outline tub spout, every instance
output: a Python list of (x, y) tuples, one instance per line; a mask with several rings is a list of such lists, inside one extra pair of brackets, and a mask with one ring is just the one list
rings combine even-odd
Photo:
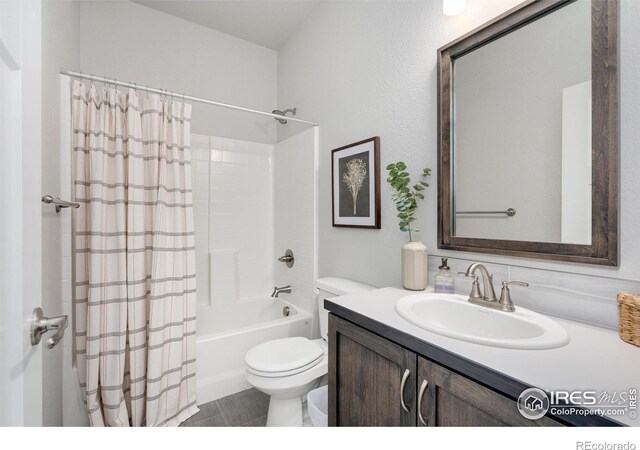
[(291, 293), (291, 285), (286, 285), (288, 286), (278, 287), (274, 287), (274, 290), (271, 295), (272, 298), (278, 298), (279, 294), (284, 293)]

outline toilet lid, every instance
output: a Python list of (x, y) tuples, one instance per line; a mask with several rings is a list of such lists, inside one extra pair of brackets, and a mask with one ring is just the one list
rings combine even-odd
[(318, 363), (325, 354), (321, 346), (303, 337), (292, 337), (269, 341), (262, 343), (248, 351), (245, 357), (246, 363), (250, 370), (266, 374), (279, 374), (287, 372), (291, 373), (296, 372), (300, 369), (306, 369)]

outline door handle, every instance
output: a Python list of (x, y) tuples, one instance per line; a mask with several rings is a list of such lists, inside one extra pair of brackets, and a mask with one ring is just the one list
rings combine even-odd
[(409, 408), (406, 404), (404, 400), (404, 394), (405, 386), (406, 382), (410, 375), (410, 370), (406, 369), (404, 373), (401, 381), (400, 392), (401, 405), (403, 409), (407, 412), (411, 412)]
[(418, 417), (421, 423), (425, 426), (427, 426), (427, 423), (424, 418), (422, 412), (422, 403), (423, 397), (428, 386), (428, 382), (427, 380), (423, 380), (423, 381), (420, 388), (418, 396)]
[(47, 340), (46, 345), (48, 349), (51, 349), (59, 343), (63, 337), (68, 323), (68, 319), (67, 315), (60, 316), (49, 318), (45, 317), (41, 308), (38, 307), (33, 310), (31, 329), (31, 344), (34, 346), (39, 344), (44, 334), (49, 331), (56, 330), (55, 334)]

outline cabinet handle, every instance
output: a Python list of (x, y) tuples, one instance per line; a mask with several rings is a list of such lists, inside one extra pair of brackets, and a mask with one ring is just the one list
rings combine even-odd
[(425, 426), (427, 426), (427, 424), (422, 414), (422, 403), (423, 397), (428, 386), (428, 382), (427, 380), (423, 380), (423, 381), (420, 388), (418, 396), (418, 417), (421, 423)]
[(401, 382), (400, 391), (401, 405), (403, 409), (407, 412), (410, 412), (409, 408), (406, 404), (404, 400), (404, 390), (406, 382), (410, 375), (410, 370), (406, 369), (403, 375)]

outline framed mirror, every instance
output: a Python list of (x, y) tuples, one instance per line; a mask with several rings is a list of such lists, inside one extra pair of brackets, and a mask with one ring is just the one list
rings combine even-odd
[(618, 55), (617, 42), (618, 6), (616, 0), (536, 0), (526, 2), (438, 50), (438, 238), (439, 248), (455, 250), (616, 266), (618, 262), (617, 236), (618, 176)]

